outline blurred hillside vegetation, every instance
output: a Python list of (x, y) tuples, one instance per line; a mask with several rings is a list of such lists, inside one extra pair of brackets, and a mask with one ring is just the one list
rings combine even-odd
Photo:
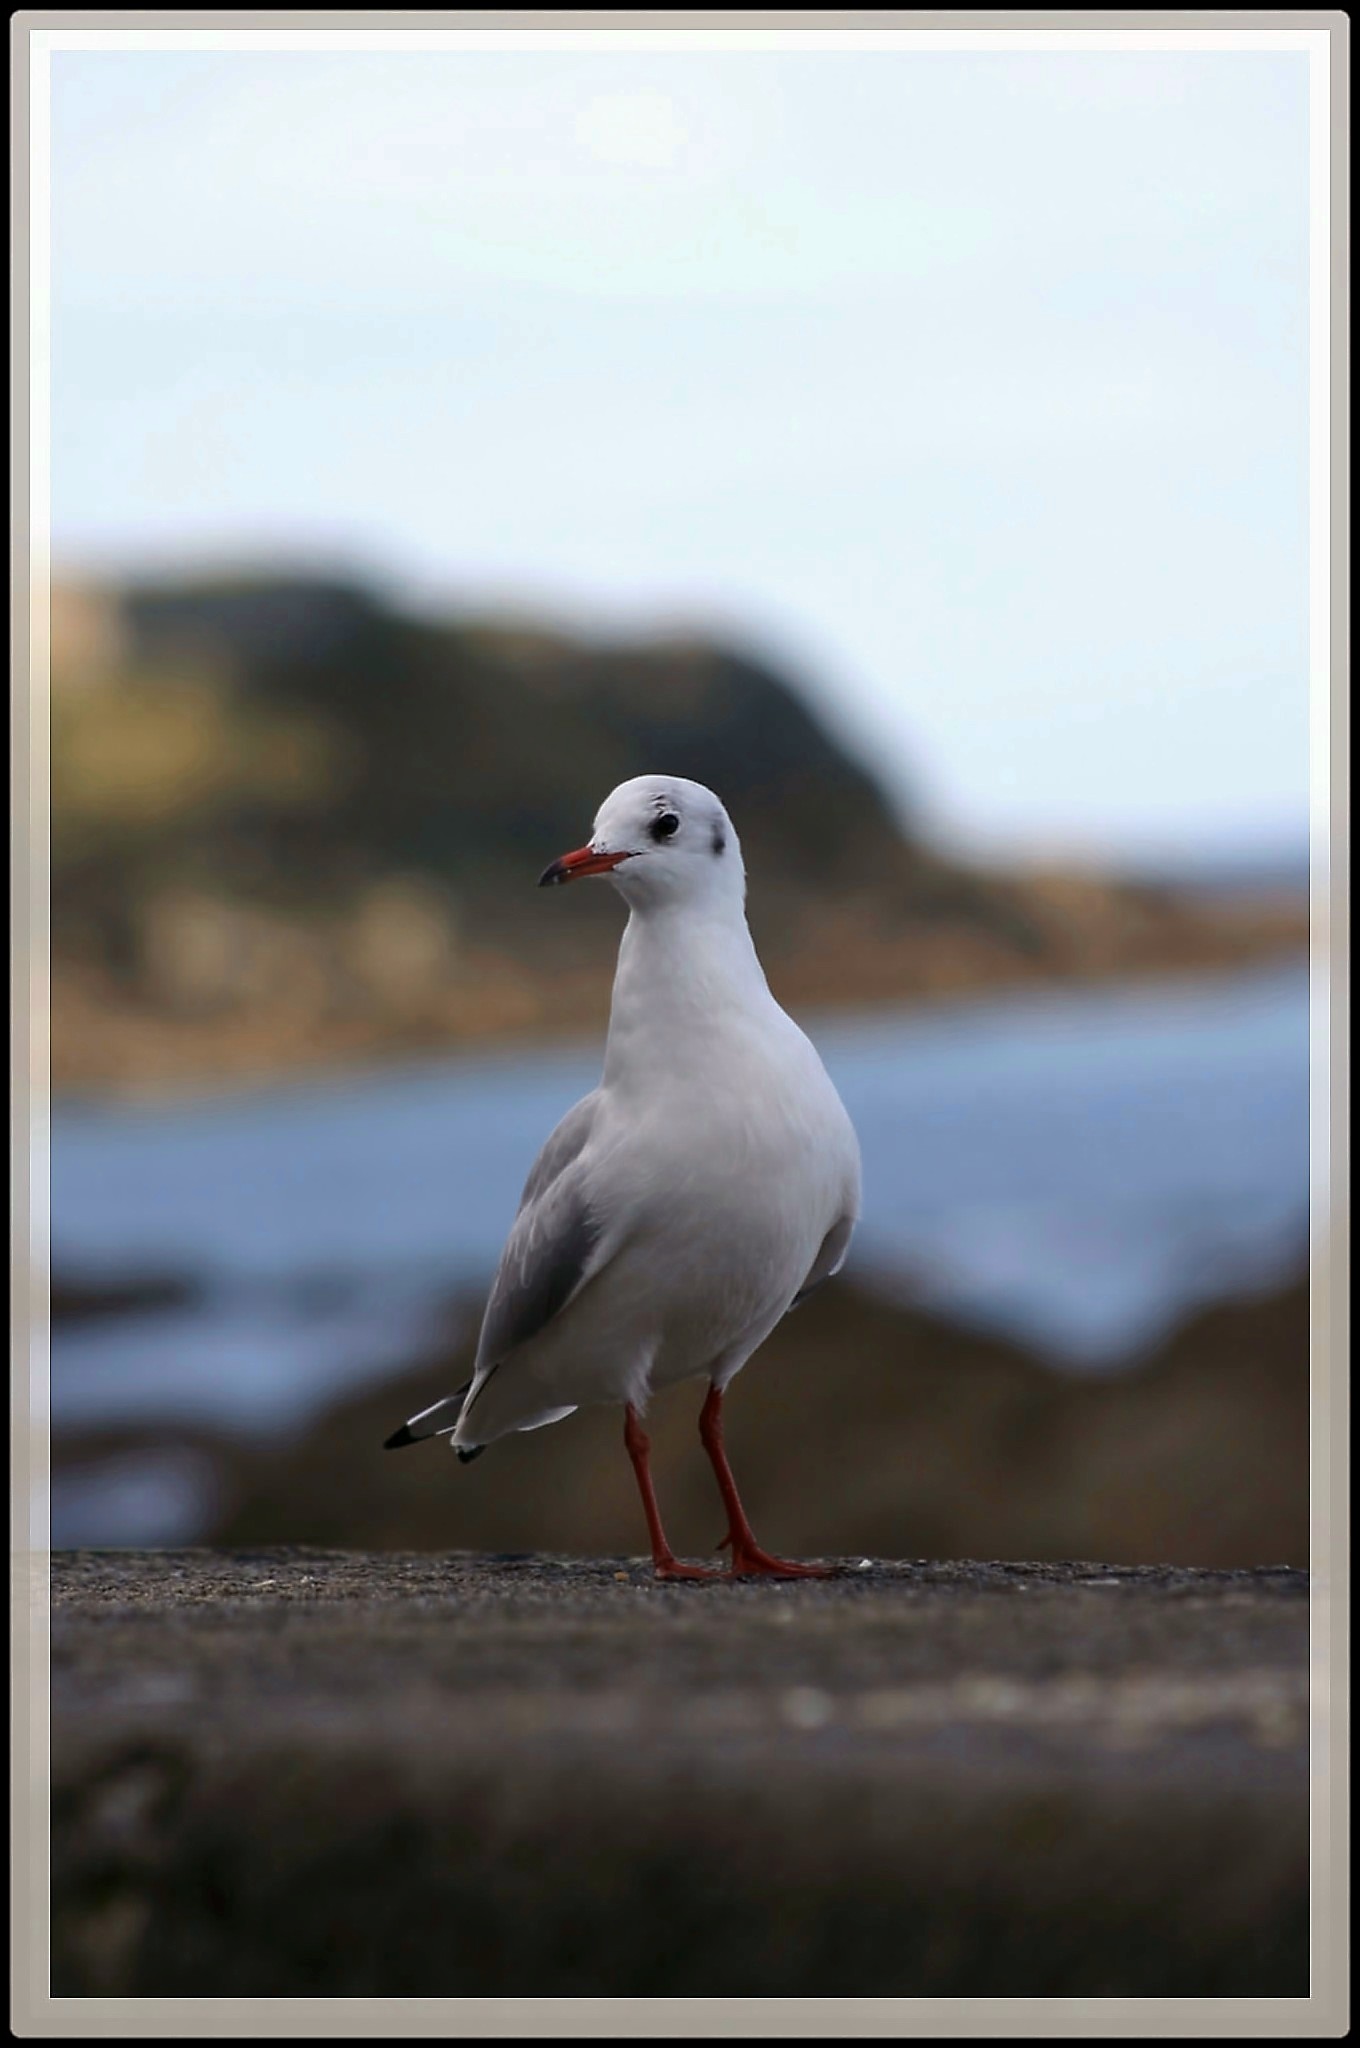
[(357, 583), (259, 574), (112, 588), (59, 583), (51, 615), (53, 1079), (58, 1090), (193, 1085), (503, 1036), (584, 1033), (603, 1024), (621, 916), (610, 891), (584, 889), (536, 897), (540, 867), (586, 837), (597, 805), (616, 783), (642, 771), (686, 775), (716, 788), (733, 814), (747, 859), (752, 926), (776, 992), (795, 1007), (904, 1001), (993, 985), (1222, 966), (1306, 942), (1306, 919), (1276, 904), (1212, 909), (1167, 889), (1075, 872), (984, 873), (941, 856), (821, 722), (795, 683), (741, 649), (671, 636), (635, 644), (577, 639), (521, 620), (409, 617)]

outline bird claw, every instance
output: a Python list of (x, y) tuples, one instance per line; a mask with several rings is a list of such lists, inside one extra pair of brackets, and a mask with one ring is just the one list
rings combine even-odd
[(654, 1577), (660, 1581), (678, 1581), (713, 1580), (726, 1575), (708, 1567), (688, 1564), (672, 1558), (654, 1560)]
[(757, 1547), (734, 1550), (728, 1577), (761, 1576), (785, 1578), (826, 1577), (835, 1576), (835, 1567), (783, 1559), (772, 1556)]
[(726, 1549), (732, 1552), (726, 1577), (761, 1576), (789, 1578), (834, 1576), (836, 1567), (782, 1559), (765, 1552), (759, 1545), (751, 1541), (741, 1541), (730, 1528), (715, 1548), (720, 1551)]

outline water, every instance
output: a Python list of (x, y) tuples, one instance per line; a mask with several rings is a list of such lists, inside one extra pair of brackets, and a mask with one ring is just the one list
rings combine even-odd
[[(1019, 1338), (1072, 1369), (1113, 1369), (1197, 1302), (1277, 1281), (1301, 1258), (1308, 1225), (1308, 979), (1301, 964), (1223, 982), (1009, 998), (811, 1026), (862, 1137), (866, 1203), (851, 1267), (951, 1316)], [(407, 1367), (433, 1338), (451, 1294), (484, 1285), (505, 1236), (528, 1165), (555, 1119), (598, 1079), (599, 1048), (446, 1061), (166, 1108), (58, 1107), (51, 1129), (53, 1266), (58, 1274), (96, 1281), (163, 1272), (192, 1276), (202, 1289), (192, 1306), (58, 1327), (53, 1336), (51, 1402), (57, 1429), (192, 1420), (215, 1428), (265, 1433), (292, 1427), (348, 1389)]]

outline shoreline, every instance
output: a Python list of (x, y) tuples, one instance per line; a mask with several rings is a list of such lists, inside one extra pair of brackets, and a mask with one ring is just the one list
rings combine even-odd
[[(60, 1046), (61, 1030), (68, 1027), (70, 991), (61, 992), (61, 969), (54, 969), (52, 1108), (173, 1108), (313, 1086), (323, 1090), (381, 1074), (420, 1073), (456, 1061), (501, 1063), (529, 1054), (583, 1055), (601, 1043), (608, 1020), (612, 965), (607, 976), (579, 975), (551, 1018), (544, 1012), (542, 991), (531, 1016), (522, 1002), (507, 1002), (490, 1016), (395, 1028), (335, 1028), (310, 1038), (291, 1037), (267, 1053), (226, 1019), (214, 1025), (174, 1024), (125, 1012), (122, 1021), (139, 1045), (139, 1059), (157, 1066), (154, 1078), (121, 1065), (80, 1068)], [(1311, 952), (1306, 916), (1288, 919), (1284, 932), (1233, 934), (1216, 951), (1131, 963), (1123, 958), (1060, 973), (1018, 968), (933, 985), (868, 991), (854, 979), (800, 995), (787, 973), (771, 970), (770, 984), (781, 1003), (813, 1028), (834, 1028), (849, 1018), (926, 1018), (954, 1008), (986, 1007), (1006, 1000), (1216, 985), (1239, 976), (1306, 965)], [(182, 1058), (191, 1047), (217, 1046), (219, 1061), (168, 1072), (165, 1056), (171, 1045)], [(221, 1061), (226, 1043), (234, 1046), (234, 1063)]]

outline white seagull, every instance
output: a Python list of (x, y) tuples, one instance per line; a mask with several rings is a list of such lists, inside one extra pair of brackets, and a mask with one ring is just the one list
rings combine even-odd
[(501, 1436), (554, 1423), (584, 1404), (619, 1403), (660, 1579), (715, 1578), (715, 1571), (677, 1560), (661, 1526), (640, 1419), (653, 1392), (700, 1375), (710, 1383), (698, 1426), (729, 1517), (730, 1575), (814, 1575), (826, 1568), (772, 1557), (756, 1543), (723, 1450), (722, 1401), (727, 1385), (791, 1307), (841, 1268), (860, 1209), (860, 1155), (854, 1128), (814, 1046), (771, 995), (745, 919), (745, 873), (737, 837), (721, 802), (705, 787), (678, 777), (640, 776), (617, 787), (599, 810), (589, 844), (551, 863), (539, 886), (608, 874), (630, 909), (618, 956), (602, 1081), (558, 1123), (530, 1172), (485, 1310), (473, 1376), (462, 1389), (411, 1419), (386, 1442), (389, 1449), (446, 1433), (464, 1461)]

